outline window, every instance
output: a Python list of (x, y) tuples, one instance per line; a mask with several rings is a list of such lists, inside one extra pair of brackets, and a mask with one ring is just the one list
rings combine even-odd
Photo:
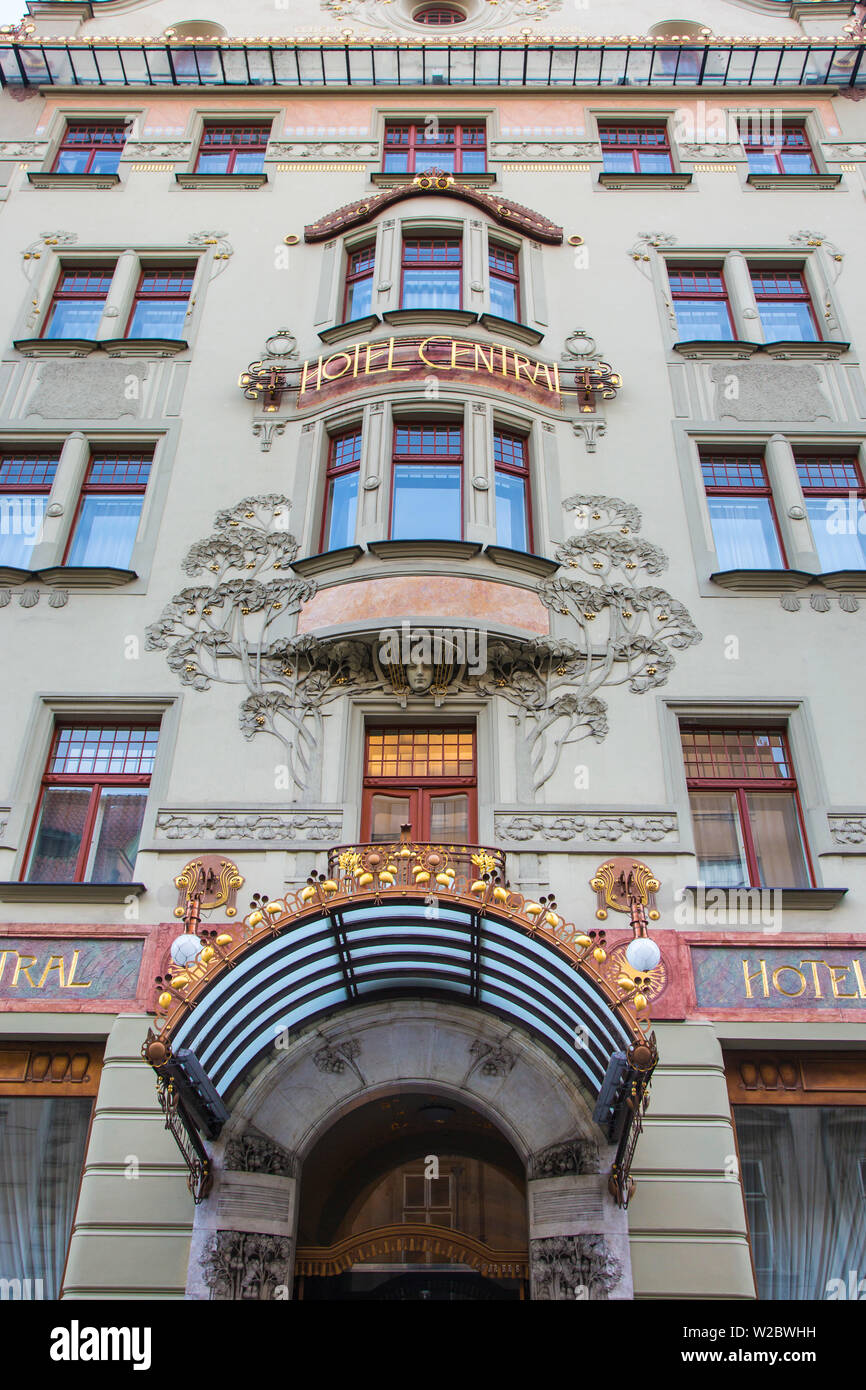
[(733, 340), (736, 336), (725, 284), (721, 267), (693, 266), (668, 265), (668, 274), (679, 336), (682, 341), (702, 340), (707, 341)]
[(152, 462), (151, 457), (137, 454), (131, 455), (99, 454), (92, 457), (86, 475), (65, 563), (69, 566), (95, 566), (128, 569)]
[[(465, 844), (474, 840), (476, 815), (476, 777), (474, 729), (448, 726), (434, 727), (371, 728), (367, 731), (362, 824), (362, 836), (369, 841), (389, 843), (399, 841), (401, 825), (410, 824), (413, 839), (423, 842)], [(417, 669), (411, 689), (429, 688), (436, 680), (436, 668)]]
[(113, 277), (114, 265), (93, 267), (79, 266), (62, 268), (41, 336), (47, 339), (70, 338), (94, 339), (98, 330)]
[(270, 123), (258, 124), (205, 125), (196, 165), (196, 173), (235, 174), (262, 173), (264, 169), (264, 160), (271, 129)]
[(142, 271), (127, 332), (127, 338), (160, 338), (174, 340), (182, 339), (189, 299), (194, 277), (194, 268), (187, 266), (163, 266)]
[(604, 170), (612, 172), (647, 173), (669, 172), (673, 170), (667, 129), (664, 124), (630, 126), (618, 125), (600, 126), (599, 132), (602, 149)]
[(360, 428), (355, 428), (331, 438), (326, 483), (325, 506), (321, 547), (322, 552), (338, 549), (354, 544), (355, 540), (362, 433)]
[(365, 317), (372, 313), (373, 293), (373, 280), (375, 268), (375, 240), (350, 250), (348, 255), (343, 316), (345, 322)]
[(95, 174), (116, 173), (127, 136), (125, 125), (121, 122), (68, 122), (53, 168), (53, 172), (73, 174)]
[(820, 337), (804, 275), (801, 270), (783, 268), (751, 268), (752, 283), (764, 332), (768, 341), (817, 341)]
[(857, 454), (820, 454), (796, 450), (795, 461), (815, 545), (823, 571), (827, 573), (839, 570), (858, 570), (866, 567), (866, 491)]
[(405, 309), (415, 308), (432, 309), (460, 309), (462, 304), (462, 245), (459, 238), (405, 238), (403, 242), (401, 307)]
[(529, 552), (532, 546), (530, 521), (528, 452), (526, 437), (497, 428), (494, 432), (495, 493), (497, 544), (516, 550)]
[(55, 733), (42, 788), (25, 875), (26, 881), (58, 883), (118, 883), (131, 882), (158, 737), (157, 727), (83, 726), (60, 726)]
[(750, 172), (760, 174), (809, 174), (818, 172), (814, 160), (804, 125), (784, 126), (778, 138), (765, 141), (762, 132), (760, 138), (753, 138), (754, 134), (744, 141)]
[(520, 318), (519, 269), (518, 253), (514, 250), (492, 242), (489, 246), (489, 263), (491, 312), (501, 318), (517, 322)]
[(701, 453), (701, 465), (716, 551), (720, 570), (755, 569), (781, 569), (786, 567), (771, 490), (763, 457), (760, 453), (725, 454)]
[(465, 22), (465, 14), (453, 6), (436, 4), (426, 6), (413, 16), (416, 23), (433, 26), (447, 26)]
[(391, 528), (391, 539), (460, 539), (462, 535), (462, 462), (463, 452), (462, 429), (459, 425), (397, 424), (394, 434)]
[(25, 569), (29, 568), (32, 551), (39, 537), (46, 506), (59, 461), (59, 455), (48, 452), (0, 455), (0, 564), (11, 567)]
[(756, 730), (748, 728), (700, 728), (684, 726), (680, 728), (701, 883), (719, 887), (808, 887), (812, 883), (803, 833), (795, 778), (784, 733), (778, 730)]
[(486, 171), (486, 129), (484, 123), (464, 124), (444, 124), (435, 119), (425, 123), (387, 123), (385, 130), (383, 171), (387, 173), (413, 173), (435, 168), (450, 172), (476, 173)]

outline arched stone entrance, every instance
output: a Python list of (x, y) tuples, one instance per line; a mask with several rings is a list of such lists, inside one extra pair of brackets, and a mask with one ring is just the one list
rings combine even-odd
[[(215, 1182), (210, 1197), (197, 1207), (186, 1295), (192, 1298), (290, 1298), (293, 1293), (296, 1263), (306, 1280), (318, 1259), (333, 1270), (387, 1262), (370, 1256), (403, 1253), (383, 1248), (400, 1234), (374, 1225), (365, 1245), (363, 1229), (331, 1241), (326, 1256), (309, 1244), (309, 1229), (299, 1225), (307, 1185), (315, 1196), (314, 1162), (328, 1150), (328, 1138), (352, 1133), (352, 1115), (400, 1096), (431, 1104), (489, 1125), (501, 1171), (510, 1150), (514, 1181), (525, 1189), (525, 1225), (532, 1299), (631, 1298), (627, 1216), (608, 1193), (607, 1176), (614, 1152), (594, 1121), (587, 1086), (545, 1040), (481, 1008), (443, 999), (399, 997), (344, 1008), (273, 1050), (227, 1097), (232, 1115), (211, 1151)], [(502, 1282), (494, 1249), (470, 1231), (459, 1231), (448, 1250), (446, 1236), (439, 1235), (441, 1263), (464, 1266), (482, 1279)], [(420, 1254), (436, 1256), (435, 1241), (415, 1232)], [(422, 1222), (384, 1222), (389, 1227)]]

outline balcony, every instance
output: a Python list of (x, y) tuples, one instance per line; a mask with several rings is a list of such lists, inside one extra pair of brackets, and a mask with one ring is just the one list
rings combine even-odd
[(485, 846), (418, 843), (410, 841), (408, 828), (404, 826), (401, 840), (395, 843), (373, 842), (332, 847), (328, 855), (328, 878), (339, 885), (342, 892), (350, 894), (357, 889), (365, 889), (380, 880), (393, 892), (402, 888), (434, 894), (437, 888), (464, 890), (473, 883), (483, 880), (504, 885), (506, 881), (506, 856), (502, 850)]

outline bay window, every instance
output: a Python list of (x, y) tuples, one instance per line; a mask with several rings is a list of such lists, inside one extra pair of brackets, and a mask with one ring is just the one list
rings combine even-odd
[(857, 453), (816, 453), (797, 449), (795, 453), (795, 461), (815, 545), (823, 572), (828, 573), (840, 570), (860, 570), (866, 568), (866, 489)]
[(195, 271), (193, 266), (161, 266), (142, 270), (126, 335), (129, 338), (159, 338), (173, 340), (182, 340)]
[(736, 338), (727, 291), (721, 267), (668, 265), (668, 276), (680, 340), (728, 341)]
[(394, 432), (391, 521), (391, 539), (462, 539), (462, 497), (463, 431), (460, 425), (426, 423), (396, 424)]
[(95, 174), (116, 173), (127, 136), (124, 122), (70, 121), (67, 125), (51, 172), (71, 174)]
[(100, 454), (91, 457), (83, 486), (65, 562), (69, 566), (88, 566), (127, 569), (131, 558), (152, 463), (151, 457), (137, 454)]
[(460, 309), (462, 305), (462, 244), (459, 237), (408, 237), (403, 239), (401, 305), (402, 309)]
[(803, 271), (784, 267), (751, 268), (751, 279), (764, 333), (768, 341), (816, 341), (820, 339), (817, 322)]
[(45, 511), (59, 461), (59, 454), (41, 450), (32, 452), (22, 451), (0, 455), (0, 565), (28, 570), (33, 549), (39, 537)]
[(85, 266), (62, 267), (41, 335), (45, 339), (76, 338), (92, 340), (96, 337), (114, 274), (114, 265)]
[(715, 887), (810, 887), (812, 880), (803, 830), (795, 777), (784, 731), (771, 729), (700, 727), (683, 724), (680, 730), (701, 883)]
[(529, 476), (527, 439), (523, 436), (498, 428), (494, 432), (495, 495), (496, 517), (496, 538), (499, 545), (516, 550), (529, 552), (532, 547), (530, 516)]
[(352, 545), (355, 541), (362, 434), (360, 427), (333, 436), (330, 441), (325, 490), (325, 506), (320, 547), (322, 552), (339, 549)]
[(786, 566), (771, 489), (761, 453), (727, 453), (701, 452), (701, 468), (720, 571), (746, 569), (782, 569)]

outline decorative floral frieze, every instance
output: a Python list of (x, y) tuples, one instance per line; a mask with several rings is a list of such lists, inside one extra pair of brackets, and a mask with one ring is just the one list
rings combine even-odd
[(338, 815), (317, 811), (295, 813), (260, 811), (197, 812), (164, 810), (158, 813), (156, 821), (156, 836), (172, 840), (195, 841), (311, 842), (336, 843), (342, 833), (342, 818)]
[(531, 1158), (531, 1176), (536, 1179), (575, 1175), (586, 1175), (597, 1174), (599, 1170), (599, 1151), (597, 1142), (589, 1139), (575, 1139), (547, 1147)]
[(687, 143), (677, 142), (677, 151), (681, 158), (689, 160), (706, 161), (731, 161), (745, 158), (745, 153), (741, 143)]
[(193, 143), (187, 140), (167, 141), (150, 141), (136, 140), (126, 142), (123, 151), (123, 160), (161, 159), (185, 162), (189, 160)]
[(330, 141), (271, 141), (268, 146), (266, 159), (326, 160), (333, 161), (343, 159), (352, 161), (377, 159), (379, 154), (379, 146), (377, 142), (344, 140)]
[(314, 1064), (320, 1072), (335, 1075), (343, 1075), (349, 1067), (363, 1085), (366, 1083), (357, 1060), (362, 1051), (360, 1041), (349, 1038), (334, 1044), (327, 1042), (316, 1051), (313, 1058)]
[(548, 1237), (530, 1240), (530, 1260), (533, 1300), (558, 1301), (582, 1299), (606, 1299), (622, 1278), (623, 1266), (611, 1250), (605, 1237), (599, 1234)]
[(559, 814), (555, 813), (497, 816), (495, 820), (495, 842), (522, 842), (534, 840), (565, 842), (576, 841), (613, 843), (622, 840), (638, 843), (658, 843), (679, 838), (676, 814), (653, 815), (607, 814), (598, 813), (582, 814)]
[(0, 159), (30, 159), (41, 156), (47, 147), (47, 142), (23, 141), (0, 141)]
[(590, 159), (601, 160), (602, 154), (600, 143), (592, 141), (568, 141), (522, 140), (493, 142), (491, 146), (491, 158), (495, 160), (531, 160), (540, 162), (551, 161), (567, 161), (577, 159)]
[(274, 1299), (277, 1290), (290, 1288), (292, 1280), (292, 1241), (286, 1237), (257, 1233), (219, 1231), (214, 1234), (211, 1247), (203, 1261), (203, 1276), (212, 1299), (226, 1301), (260, 1301)]
[(853, 815), (830, 815), (828, 819), (831, 838), (837, 845), (857, 845), (866, 843), (866, 814), (855, 814)]
[(266, 1136), (253, 1129), (228, 1140), (225, 1150), (224, 1165), (227, 1171), (255, 1173), (261, 1173), (274, 1176), (292, 1177), (295, 1173), (295, 1161), (291, 1154)]

